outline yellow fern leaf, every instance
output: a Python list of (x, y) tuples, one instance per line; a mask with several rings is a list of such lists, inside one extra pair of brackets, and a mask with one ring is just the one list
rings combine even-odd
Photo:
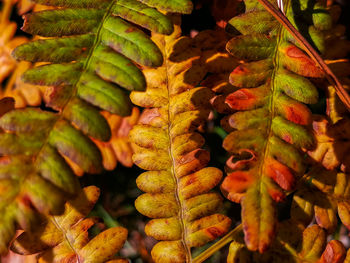
[(140, 124), (136, 125), (130, 133), (130, 139), (134, 146), (133, 162), (139, 167), (148, 171), (140, 175), (137, 180), (138, 187), (146, 193), (137, 198), (135, 205), (139, 212), (153, 219), (146, 225), (145, 233), (162, 242), (157, 243), (152, 251), (152, 256), (155, 262), (189, 262), (191, 257), (190, 248), (204, 245), (227, 232), (231, 222), (229, 218), (217, 212), (221, 205), (222, 199), (220, 195), (210, 190), (219, 183), (222, 177), (222, 173), (219, 169), (206, 166), (209, 161), (209, 152), (200, 148), (204, 143), (204, 139), (197, 131), (200, 126), (204, 124), (210, 111), (209, 102), (213, 95), (209, 88), (198, 86), (208, 72), (205, 62), (201, 61), (203, 50), (195, 44), (196, 39), (181, 37), (180, 26), (176, 26), (174, 33), (170, 36), (153, 35), (153, 39), (163, 52), (165, 62), (162, 67), (155, 69), (145, 69), (144, 72), (148, 85), (146, 92), (132, 92), (131, 99), (137, 105), (147, 108), (140, 120)]
[(40, 253), (38, 262), (42, 263), (85, 262), (96, 263), (113, 262), (129, 262), (121, 259), (113, 259), (117, 251), (121, 249), (127, 237), (127, 230), (121, 227), (114, 227), (106, 230), (90, 240), (88, 232), (88, 229), (94, 225), (94, 219), (90, 218), (84, 219), (92, 209), (99, 196), (99, 188), (92, 186), (84, 188), (78, 197), (66, 204), (64, 213), (59, 216), (48, 216), (43, 219), (43, 223), (38, 226), (31, 232), (23, 232), (14, 242), (11, 249), (15, 252), (24, 255), (28, 255), (36, 253)]

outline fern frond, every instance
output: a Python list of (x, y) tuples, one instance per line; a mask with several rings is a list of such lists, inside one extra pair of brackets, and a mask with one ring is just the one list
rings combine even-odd
[(96, 106), (119, 115), (128, 115), (130, 111), (130, 104), (126, 95), (120, 88), (128, 90), (143, 90), (145, 86), (145, 81), (141, 72), (132, 61), (149, 66), (158, 66), (162, 64), (162, 56), (156, 45), (149, 39), (147, 35), (125, 20), (159, 33), (170, 34), (172, 30), (172, 24), (165, 16), (156, 10), (135, 0), (125, 0), (121, 1), (36, 1), (39, 3), (62, 7), (64, 8), (36, 12), (26, 15), (23, 30), (29, 33), (49, 37), (59, 37), (55, 38), (38, 40), (23, 45), (16, 48), (14, 55), (17, 59), (35, 62), (50, 62), (55, 64), (45, 65), (29, 70), (23, 77), (26, 82), (40, 85), (71, 86), (65, 90), (77, 96)]
[(14, 234), (17, 223), (26, 230), (34, 224), (36, 212), (48, 214), (56, 214), (62, 211), (64, 201), (76, 193), (79, 186), (76, 177), (65, 159), (66, 157), (87, 173), (99, 173), (102, 169), (102, 157), (97, 147), (88, 137), (107, 142), (112, 134), (107, 122), (100, 113), (100, 109), (124, 116), (130, 113), (131, 105), (127, 92), (131, 90), (143, 90), (145, 86), (144, 76), (135, 63), (150, 66), (158, 66), (162, 64), (162, 55), (158, 48), (142, 30), (136, 28), (135, 24), (160, 33), (170, 34), (173, 29), (171, 21), (160, 12), (136, 0), (102, 0), (98, 1), (84, 0), (75, 1), (59, 0), (39, 0), (35, 2), (58, 7), (54, 9), (41, 11), (25, 15), (24, 31), (50, 37), (33, 41), (17, 47), (13, 53), (16, 58), (33, 62), (46, 62), (46, 64), (28, 70), (23, 76), (25, 82), (37, 85), (53, 86), (46, 105), (59, 113), (54, 113), (32, 108), (21, 109), (9, 112), (0, 119), (0, 126), (4, 131), (0, 136), (0, 189), (1, 193), (0, 206), (0, 253), (6, 252), (8, 243)]
[[(274, 236), (276, 224), (276, 211), (274, 201), (282, 201), (285, 197), (283, 190), (290, 191), (295, 187), (295, 176), (303, 175), (304, 169), (303, 158), (300, 152), (302, 148), (309, 149), (315, 146), (315, 140), (309, 129), (311, 122), (311, 112), (305, 104), (312, 104), (318, 101), (317, 89), (308, 78), (321, 78), (325, 75), (301, 49), (285, 28), (281, 25), (255, 0), (245, 0), (246, 12), (230, 20), (229, 24), (242, 34), (230, 40), (227, 45), (227, 49), (233, 56), (245, 61), (230, 74), (230, 83), (239, 89), (228, 95), (225, 100), (226, 104), (238, 112), (231, 115), (226, 119), (228, 125), (232, 132), (225, 138), (223, 146), (232, 156), (227, 162), (228, 174), (222, 185), (222, 190), (230, 200), (242, 203), (242, 219), (245, 232), (245, 240), (250, 250), (266, 251)], [(320, 50), (324, 50), (324, 40), (320, 31), (331, 28), (331, 18), (324, 8), (315, 1), (311, 0), (293, 1), (288, 0), (284, 2), (286, 15), (291, 22), (299, 31), (308, 36), (310, 41)]]
[(120, 227), (115, 227), (106, 230), (90, 240), (88, 230), (95, 224), (94, 219), (90, 218), (85, 218), (89, 213), (97, 201), (99, 196), (99, 188), (92, 186), (85, 188), (76, 198), (65, 205), (65, 210), (63, 214), (59, 216), (46, 216), (40, 225), (34, 228), (32, 232), (25, 232), (19, 235), (14, 242), (11, 248), (14, 252), (24, 255), (30, 255), (39, 253), (38, 262), (42, 263), (47, 262), (92, 262), (96, 263), (113, 262), (117, 262), (124, 263), (129, 261), (121, 259), (113, 259), (115, 254), (121, 249), (127, 237), (127, 229)]
[(316, 225), (311, 226), (305, 229), (302, 225), (297, 224), (290, 219), (279, 224), (279, 232), (269, 251), (263, 254), (253, 253), (247, 249), (244, 245), (243, 237), (239, 240), (232, 242), (230, 246), (227, 262), (230, 263), (265, 263), (277, 263), (281, 262), (288, 263), (300, 263), (304, 262), (313, 263), (339, 263), (344, 262), (346, 254), (345, 246), (337, 240), (333, 240), (327, 243), (327, 237), (325, 231), (320, 227)]
[(146, 225), (145, 232), (159, 241), (152, 250), (152, 256), (155, 262), (190, 262), (191, 258), (190, 248), (200, 246), (219, 237), (227, 231), (231, 222), (229, 218), (217, 212), (222, 203), (222, 198), (217, 193), (209, 191), (219, 183), (222, 177), (222, 172), (214, 167), (205, 167), (209, 161), (209, 152), (200, 148), (204, 143), (204, 138), (196, 131), (200, 125), (204, 124), (208, 116), (210, 109), (209, 99), (214, 95), (207, 87), (197, 87), (208, 71), (201, 61), (201, 49), (194, 46), (194, 40), (186, 37), (180, 37), (181, 33), (178, 26), (170, 37), (153, 34), (154, 39), (163, 52), (165, 61), (162, 67), (144, 70), (148, 85), (146, 92), (132, 92), (131, 99), (137, 105), (147, 108), (140, 120), (140, 124), (135, 126), (130, 133), (130, 139), (134, 146), (133, 160), (136, 165), (148, 171), (140, 175), (137, 179), (137, 186), (146, 193), (137, 198), (135, 205), (139, 212), (153, 219)]

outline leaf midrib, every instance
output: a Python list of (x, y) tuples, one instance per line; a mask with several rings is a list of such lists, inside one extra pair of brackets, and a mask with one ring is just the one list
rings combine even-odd
[[(277, 37), (275, 51), (273, 56), (273, 62), (274, 68), (272, 72), (270, 83), (271, 89), (271, 94), (269, 103), (270, 105), (270, 112), (271, 112), (268, 125), (268, 131), (266, 141), (261, 159), (259, 165), (258, 173), (259, 177), (258, 191), (261, 196), (262, 194), (262, 186), (263, 182), (262, 178), (265, 172), (265, 160), (268, 155), (270, 151), (270, 139), (273, 135), (272, 126), (272, 121), (276, 115), (275, 108), (275, 98), (277, 94), (277, 90), (275, 80), (275, 76), (280, 67), (279, 58), (279, 46), (283, 40), (284, 32), (284, 28), (280, 23), (276, 36)], [(288, 15), (290, 7), (290, 0), (288, 0), (285, 4), (286, 15)], [(264, 234), (261, 226), (260, 217), (259, 224), (259, 237)], [(259, 202), (262, 198), (260, 197)], [(261, 208), (261, 201), (260, 206)], [(260, 243), (260, 237), (259, 240)]]
[(51, 221), (55, 226), (62, 234), (64, 239), (73, 252), (77, 255), (77, 263), (83, 263), (80, 260), (80, 256), (78, 252), (75, 248), (73, 244), (71, 243), (69, 238), (64, 230), (57, 221), (55, 217), (53, 215), (51, 218)]
[(184, 247), (186, 255), (186, 262), (191, 263), (192, 259), (190, 248), (188, 246), (186, 241), (187, 237), (187, 231), (184, 222), (184, 213), (185, 213), (183, 205), (180, 198), (179, 179), (176, 175), (175, 164), (176, 164), (173, 152), (172, 140), (171, 135), (171, 130), (172, 122), (171, 124), (170, 103), (171, 98), (169, 90), (170, 85), (169, 84), (169, 76), (168, 55), (166, 47), (167, 42), (166, 40), (163, 49), (164, 59), (164, 63), (166, 70), (166, 82), (165, 84), (167, 88), (167, 95), (168, 103), (167, 108), (168, 118), (167, 133), (169, 140), (168, 152), (172, 162), (171, 171), (173, 178), (175, 182), (175, 198), (179, 207), (179, 219), (181, 227), (181, 237), (182, 235), (181, 241)]

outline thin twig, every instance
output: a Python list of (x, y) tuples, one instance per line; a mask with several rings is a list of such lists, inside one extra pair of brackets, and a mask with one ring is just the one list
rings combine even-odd
[(350, 97), (338, 79), (321, 57), (317, 52), (308, 42), (289, 21), (287, 17), (267, 0), (258, 0), (265, 8), (268, 11), (287, 29), (298, 42), (305, 50), (308, 54), (323, 70), (329, 83), (335, 87), (337, 94), (346, 107), (350, 112)]
[(277, 0), (278, 2), (278, 6), (282, 13), (285, 15), (284, 8), (283, 0)]
[(0, 21), (1, 25), (6, 25), (10, 17), (12, 10), (12, 1), (10, 0), (5, 0), (7, 1), (3, 1), (3, 7), (1, 11), (1, 16)]
[[(106, 211), (102, 205), (98, 204), (96, 207), (96, 211), (100, 218), (102, 218), (107, 227), (109, 228), (121, 226), (121, 224)], [(136, 254), (137, 254), (137, 251), (132, 247), (130, 243), (126, 240), (124, 245), (126, 249), (127, 248), (130, 249)]]
[(237, 237), (237, 235), (241, 233), (242, 229), (242, 225), (241, 224), (239, 225), (227, 234), (217, 242), (203, 252), (199, 255), (193, 259), (192, 263), (199, 263), (203, 262), (210, 257), (216, 252), (220, 250), (223, 247), (232, 241)]

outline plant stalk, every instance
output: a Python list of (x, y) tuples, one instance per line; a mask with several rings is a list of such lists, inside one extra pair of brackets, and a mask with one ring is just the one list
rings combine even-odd
[(232, 241), (241, 233), (242, 229), (242, 224), (240, 224), (223, 237), (217, 242), (203, 252), (201, 254), (194, 258), (192, 262), (195, 263), (199, 263), (203, 262), (210, 257), (216, 252), (226, 245)]

